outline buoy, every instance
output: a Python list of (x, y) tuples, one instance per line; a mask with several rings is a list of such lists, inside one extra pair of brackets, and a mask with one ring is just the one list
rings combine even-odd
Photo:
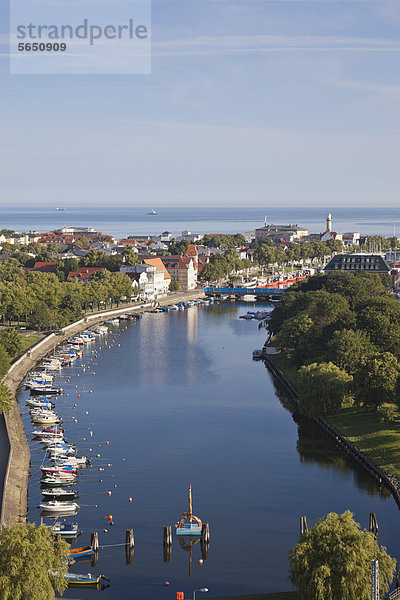
[(199, 559), (199, 564), (202, 565), (203, 564), (203, 560), (201, 559)]
[(109, 463), (107, 465), (107, 467), (111, 468), (109, 467), (113, 466)]
[(74, 423), (77, 423), (78, 422), (77, 419), (74, 419)]
[(92, 390), (89, 390), (89, 393), (92, 393)]
[(75, 385), (75, 389), (76, 388), (79, 386)]
[(91, 430), (90, 432), (90, 437), (94, 436), (93, 435), (93, 433)]
[(117, 484), (114, 484), (114, 488), (117, 488)]
[(85, 411), (86, 416), (88, 413), (89, 415), (88, 411)]
[(77, 397), (80, 398), (80, 394), (78, 394)]
[(132, 497), (129, 497), (129, 502), (132, 502)]
[(100, 458), (100, 454), (98, 452), (96, 455), (97, 458)]
[(102, 530), (106, 533), (109, 531), (106, 529)]
[(96, 504), (93, 506), (96, 508), (99, 506)]
[(112, 495), (112, 492), (110, 491), (107, 492), (109, 497), (110, 496)]
[(109, 445), (109, 441), (106, 441), (106, 445)]
[(86, 441), (86, 438), (83, 437), (82, 440), (85, 441)]
[(82, 387), (82, 390), (84, 390), (84, 387)]
[(170, 584), (170, 582), (169, 581), (165, 581), (164, 584), (164, 586), (169, 586)]

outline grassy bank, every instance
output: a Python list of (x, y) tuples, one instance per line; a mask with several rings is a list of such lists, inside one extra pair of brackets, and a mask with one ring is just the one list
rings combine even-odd
[[(353, 443), (378, 466), (388, 473), (396, 475), (400, 477), (400, 423), (382, 424), (377, 414), (363, 407), (353, 407), (344, 408), (337, 413), (326, 417), (326, 420), (334, 426)], [(384, 450), (384, 458), (381, 452), (382, 447)]]
[(30, 335), (28, 336), (24, 335), (20, 335), (21, 346), (21, 350), (20, 353), (21, 354), (30, 347), (34, 344), (38, 342), (44, 336), (34, 335)]
[[(383, 424), (376, 413), (363, 406), (350, 406), (342, 409), (337, 413), (325, 417), (327, 421), (335, 427), (354, 444), (372, 461), (386, 472), (400, 477), (400, 423)], [(296, 388), (297, 382), (297, 369), (287, 358), (281, 354), (273, 356), (273, 360)], [(384, 448), (384, 457), (380, 450)]]
[(297, 592), (284, 592), (280, 593), (264, 594), (246, 595), (227, 597), (223, 597), (212, 599), (215, 600), (298, 600), (298, 596)]
[(297, 369), (295, 365), (281, 353), (279, 354), (270, 355), (270, 357), (273, 361), (282, 371), (293, 386), (297, 387)]

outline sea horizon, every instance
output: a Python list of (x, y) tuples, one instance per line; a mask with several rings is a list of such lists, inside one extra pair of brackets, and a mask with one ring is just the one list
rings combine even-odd
[[(396, 207), (362, 208), (358, 207), (304, 207), (251, 207), (161, 206), (103, 206), (94, 208), (90, 205), (72, 206), (64, 206), (60, 204), (58, 208), (46, 205), (24, 206), (3, 206), (0, 210), (0, 229), (12, 229), (19, 232), (32, 230), (47, 231), (63, 227), (91, 227), (106, 234), (113, 235), (119, 238), (131, 235), (156, 235), (169, 230), (174, 236), (181, 235), (183, 230), (201, 234), (208, 233), (243, 233), (264, 225), (265, 218), (269, 224), (298, 224), (308, 229), (310, 233), (323, 233), (326, 229), (326, 216), (328, 212), (332, 214), (333, 230), (341, 233), (355, 231), (363, 235), (378, 235), (391, 236), (400, 230), (400, 208)], [(157, 214), (148, 214), (153, 208)]]

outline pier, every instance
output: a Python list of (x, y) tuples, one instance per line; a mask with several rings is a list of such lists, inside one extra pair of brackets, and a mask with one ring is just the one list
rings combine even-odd
[(213, 297), (220, 298), (233, 297), (236, 299), (240, 299), (244, 296), (249, 295), (255, 296), (258, 300), (276, 300), (280, 299), (286, 290), (285, 288), (249, 287), (227, 287), (212, 286), (204, 288), (204, 292), (207, 297)]

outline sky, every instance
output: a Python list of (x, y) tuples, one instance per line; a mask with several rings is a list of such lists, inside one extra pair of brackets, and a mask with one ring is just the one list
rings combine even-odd
[(2, 2), (0, 16), (0, 205), (34, 204), (137, 205), (244, 206), (398, 206), (400, 167), (400, 2), (396, 0), (152, 0), (152, 73), (147, 75), (9, 75), (8, 10)]

